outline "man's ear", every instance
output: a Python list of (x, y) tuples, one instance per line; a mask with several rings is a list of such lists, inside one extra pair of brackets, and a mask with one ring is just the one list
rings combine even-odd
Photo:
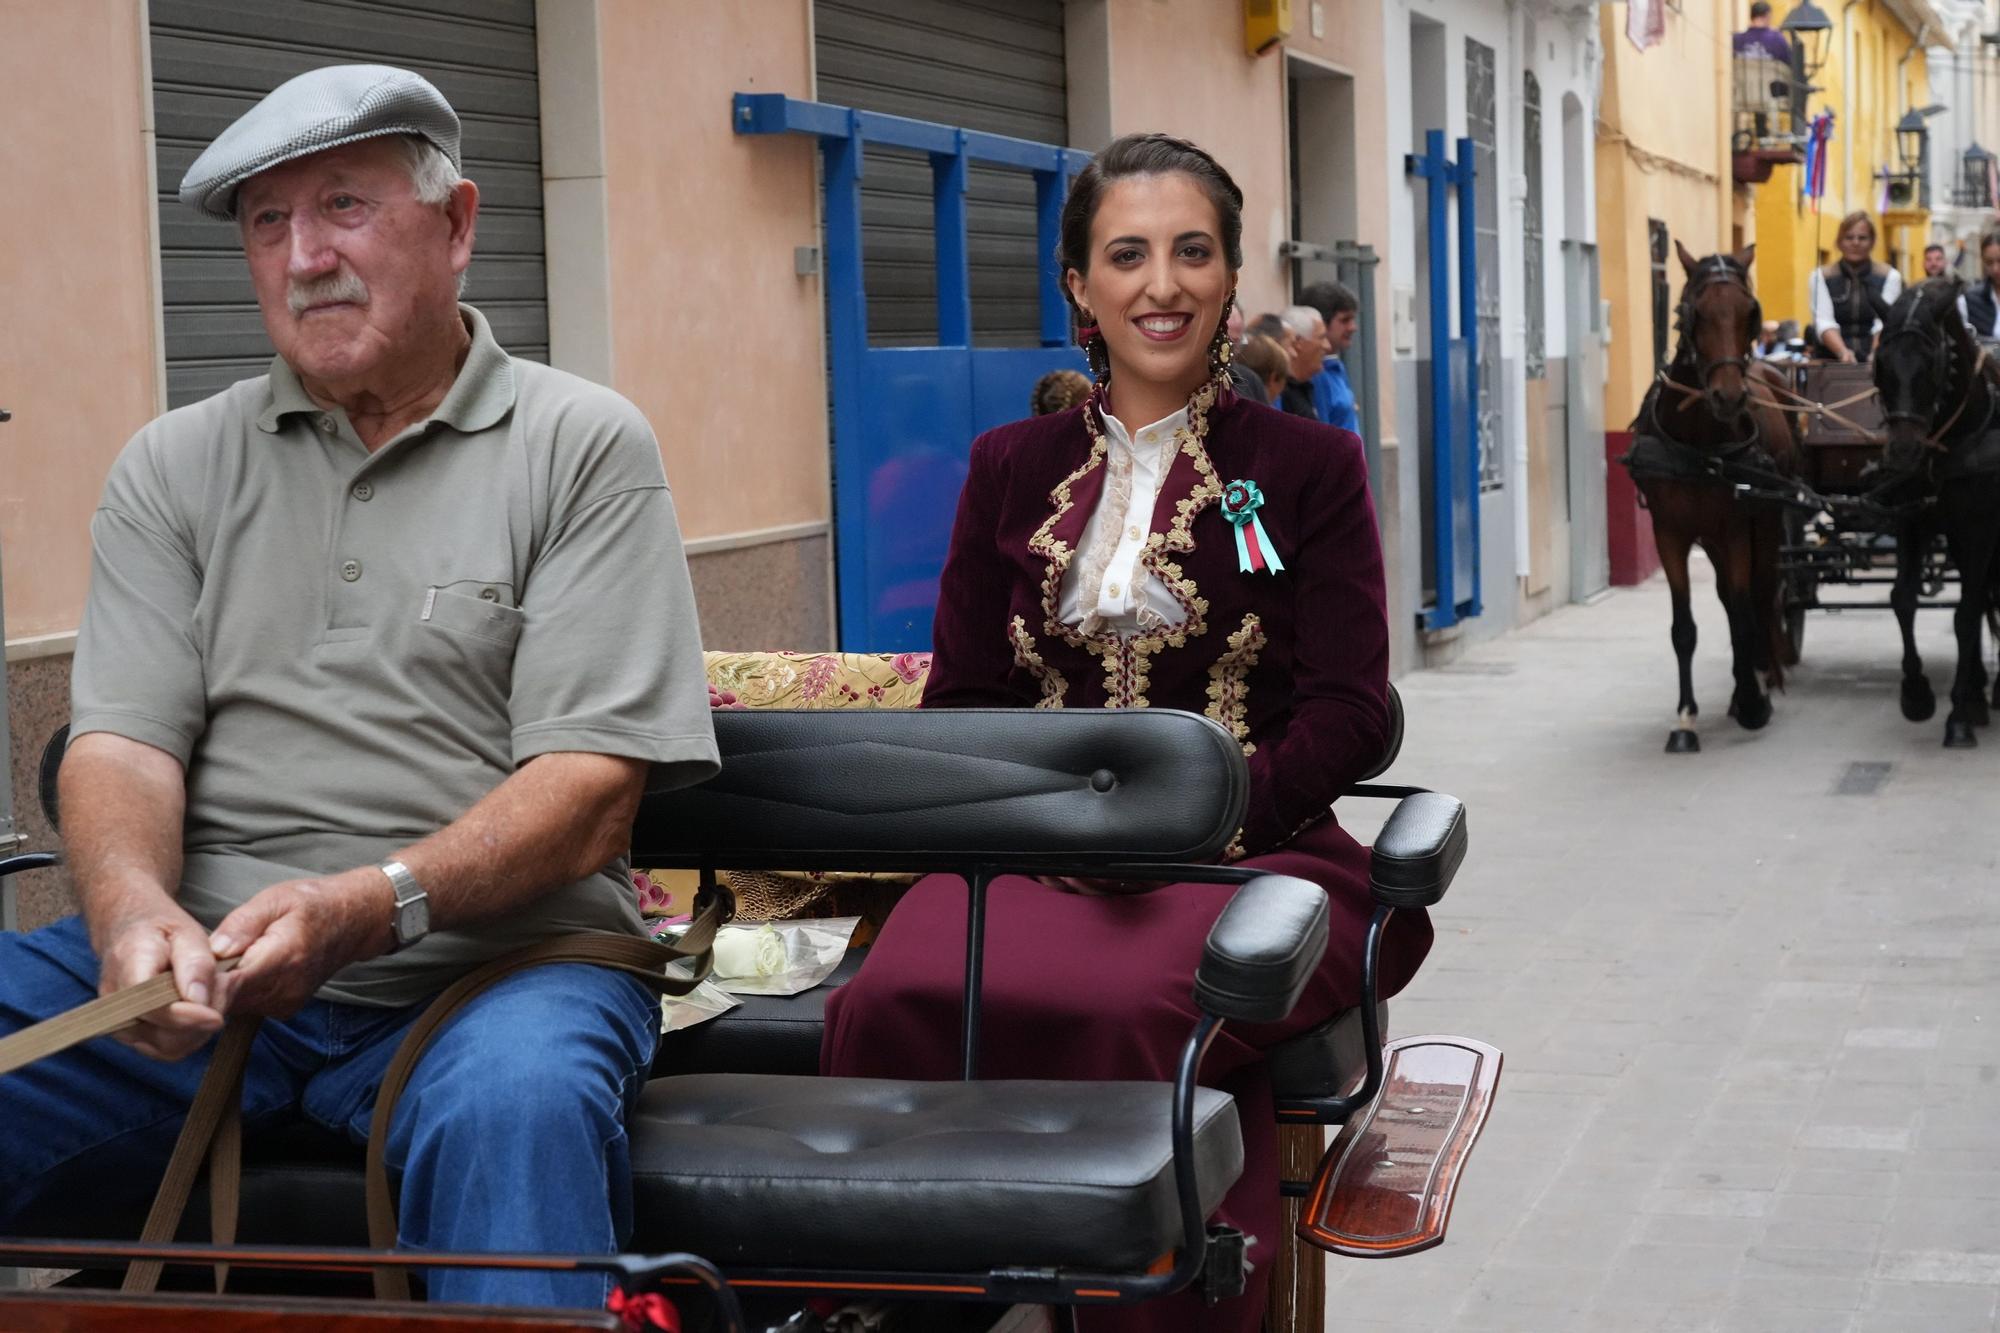
[(450, 241), (455, 271), (461, 272), (470, 263), (476, 229), (476, 220), (480, 199), (478, 187), (474, 182), (462, 179), (453, 186), (444, 205), (450, 224)]

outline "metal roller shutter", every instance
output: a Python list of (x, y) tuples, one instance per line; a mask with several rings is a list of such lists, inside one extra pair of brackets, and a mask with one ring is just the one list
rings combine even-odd
[(169, 404), (178, 407), (262, 372), (271, 356), (234, 227), (201, 216), (177, 202), (178, 183), (201, 149), (261, 96), (293, 76), (327, 64), (364, 62), (392, 64), (417, 71), (434, 83), (458, 111), (463, 124), (463, 170), (481, 189), (477, 244), (467, 297), (489, 317), (499, 342), (515, 355), (546, 361), (548, 346), (534, 0), (426, 0), (422, 8), (367, 0), (150, 0), (150, 34), (158, 167), (161, 259)]
[[(1062, 0), (814, 0), (819, 101), (1059, 145), (1068, 143)], [(877, 345), (933, 345), (937, 342), (931, 172), (924, 156), (870, 149), (866, 154), (862, 194), (865, 275), (871, 342)], [(1028, 173), (974, 165), (969, 173), (968, 214), (974, 344), (982, 346), (1036, 346), (1040, 343), (1034, 186)]]

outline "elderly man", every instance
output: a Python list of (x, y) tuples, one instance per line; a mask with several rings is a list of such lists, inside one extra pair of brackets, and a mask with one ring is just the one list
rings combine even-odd
[[(480, 192), (459, 176), (459, 120), (434, 87), (412, 73), (380, 66), (338, 66), (300, 75), (251, 108), (194, 162), (181, 186), (182, 201), (237, 226), (275, 358), (268, 372), (148, 424), (117, 459), (93, 522), (94, 569), (73, 671), (73, 738), (60, 776), (64, 831), (82, 915), (0, 943), (0, 1034), (171, 970), (181, 999), (122, 1035), (76, 1048), (0, 1080), (0, 1226), (61, 1191), (111, 1199), (151, 1191), (226, 1015), (266, 1015), (245, 1075), (244, 1120), (250, 1134), (302, 1118), (363, 1141), (382, 1069), (425, 1001), (474, 965), (554, 932), (643, 929), (621, 854), (649, 764), (677, 782), (700, 781), (717, 767), (688, 576), (657, 445), (640, 413), (612, 391), (508, 355), (457, 290), (472, 255)], [(400, 1103), (386, 1146), (406, 1245), (437, 1250), (611, 1252), (631, 1223), (623, 1122), (658, 1040), (658, 1005), (643, 985), (610, 970), (566, 964), (523, 971), (481, 996), (441, 1033)], [(456, 1271), (432, 1277), (433, 1300), (602, 1307), (602, 1277)]]
[(1288, 338), (1285, 345), (1289, 361), (1286, 386), (1277, 404), (1286, 412), (1313, 420), (1323, 420), (1315, 404), (1312, 380), (1321, 367), (1325, 346), (1326, 325), (1320, 314), (1309, 305), (1291, 305), (1281, 311), (1280, 318)]
[(1343, 359), (1358, 330), (1359, 302), (1355, 293), (1339, 281), (1310, 284), (1301, 294), (1302, 303), (1314, 309), (1322, 317), (1324, 330), (1324, 358), (1311, 380), (1315, 406), (1321, 420), (1359, 435), (1360, 425), (1355, 397), (1349, 381)]

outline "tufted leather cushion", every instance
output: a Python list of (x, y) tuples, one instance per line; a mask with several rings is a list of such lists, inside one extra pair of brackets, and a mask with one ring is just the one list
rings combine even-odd
[[(651, 1083), (632, 1124), (638, 1250), (695, 1246), (720, 1264), (823, 1268), (891, 1266), (910, 1271), (983, 1272), (994, 1267), (1049, 1266), (1139, 1272), (1180, 1241), (1170, 1139), (1170, 1084), (1001, 1081), (974, 1083), (695, 1074)], [(1195, 1100), (1195, 1164), (1203, 1213), (1211, 1213), (1243, 1169), (1236, 1106), (1226, 1094), (1200, 1089)]]

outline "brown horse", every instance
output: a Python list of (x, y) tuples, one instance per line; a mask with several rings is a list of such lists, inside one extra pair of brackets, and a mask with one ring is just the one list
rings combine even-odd
[(1678, 343), (1673, 359), (1643, 401), (1632, 428), (1635, 442), (1626, 462), (1651, 513), (1656, 544), (1672, 595), (1672, 642), (1679, 667), (1678, 721), (1665, 746), (1669, 754), (1699, 751), (1691, 664), (1698, 636), (1690, 605), (1688, 557), (1698, 541), (1714, 565), (1718, 593), (1729, 622), (1735, 685), (1729, 711), (1741, 726), (1752, 731), (1766, 726), (1773, 710), (1760, 672), (1771, 689), (1782, 686), (1786, 656), (1778, 565), (1783, 528), (1783, 508), (1772, 500), (1738, 495), (1738, 485), (1766, 492), (1783, 488), (1797, 472), (1798, 446), (1791, 415), (1773, 404), (1785, 385), (1782, 373), (1752, 356), (1762, 311), (1748, 281), (1755, 247), (1699, 260), (1677, 245), (1686, 280), (1677, 314)]

